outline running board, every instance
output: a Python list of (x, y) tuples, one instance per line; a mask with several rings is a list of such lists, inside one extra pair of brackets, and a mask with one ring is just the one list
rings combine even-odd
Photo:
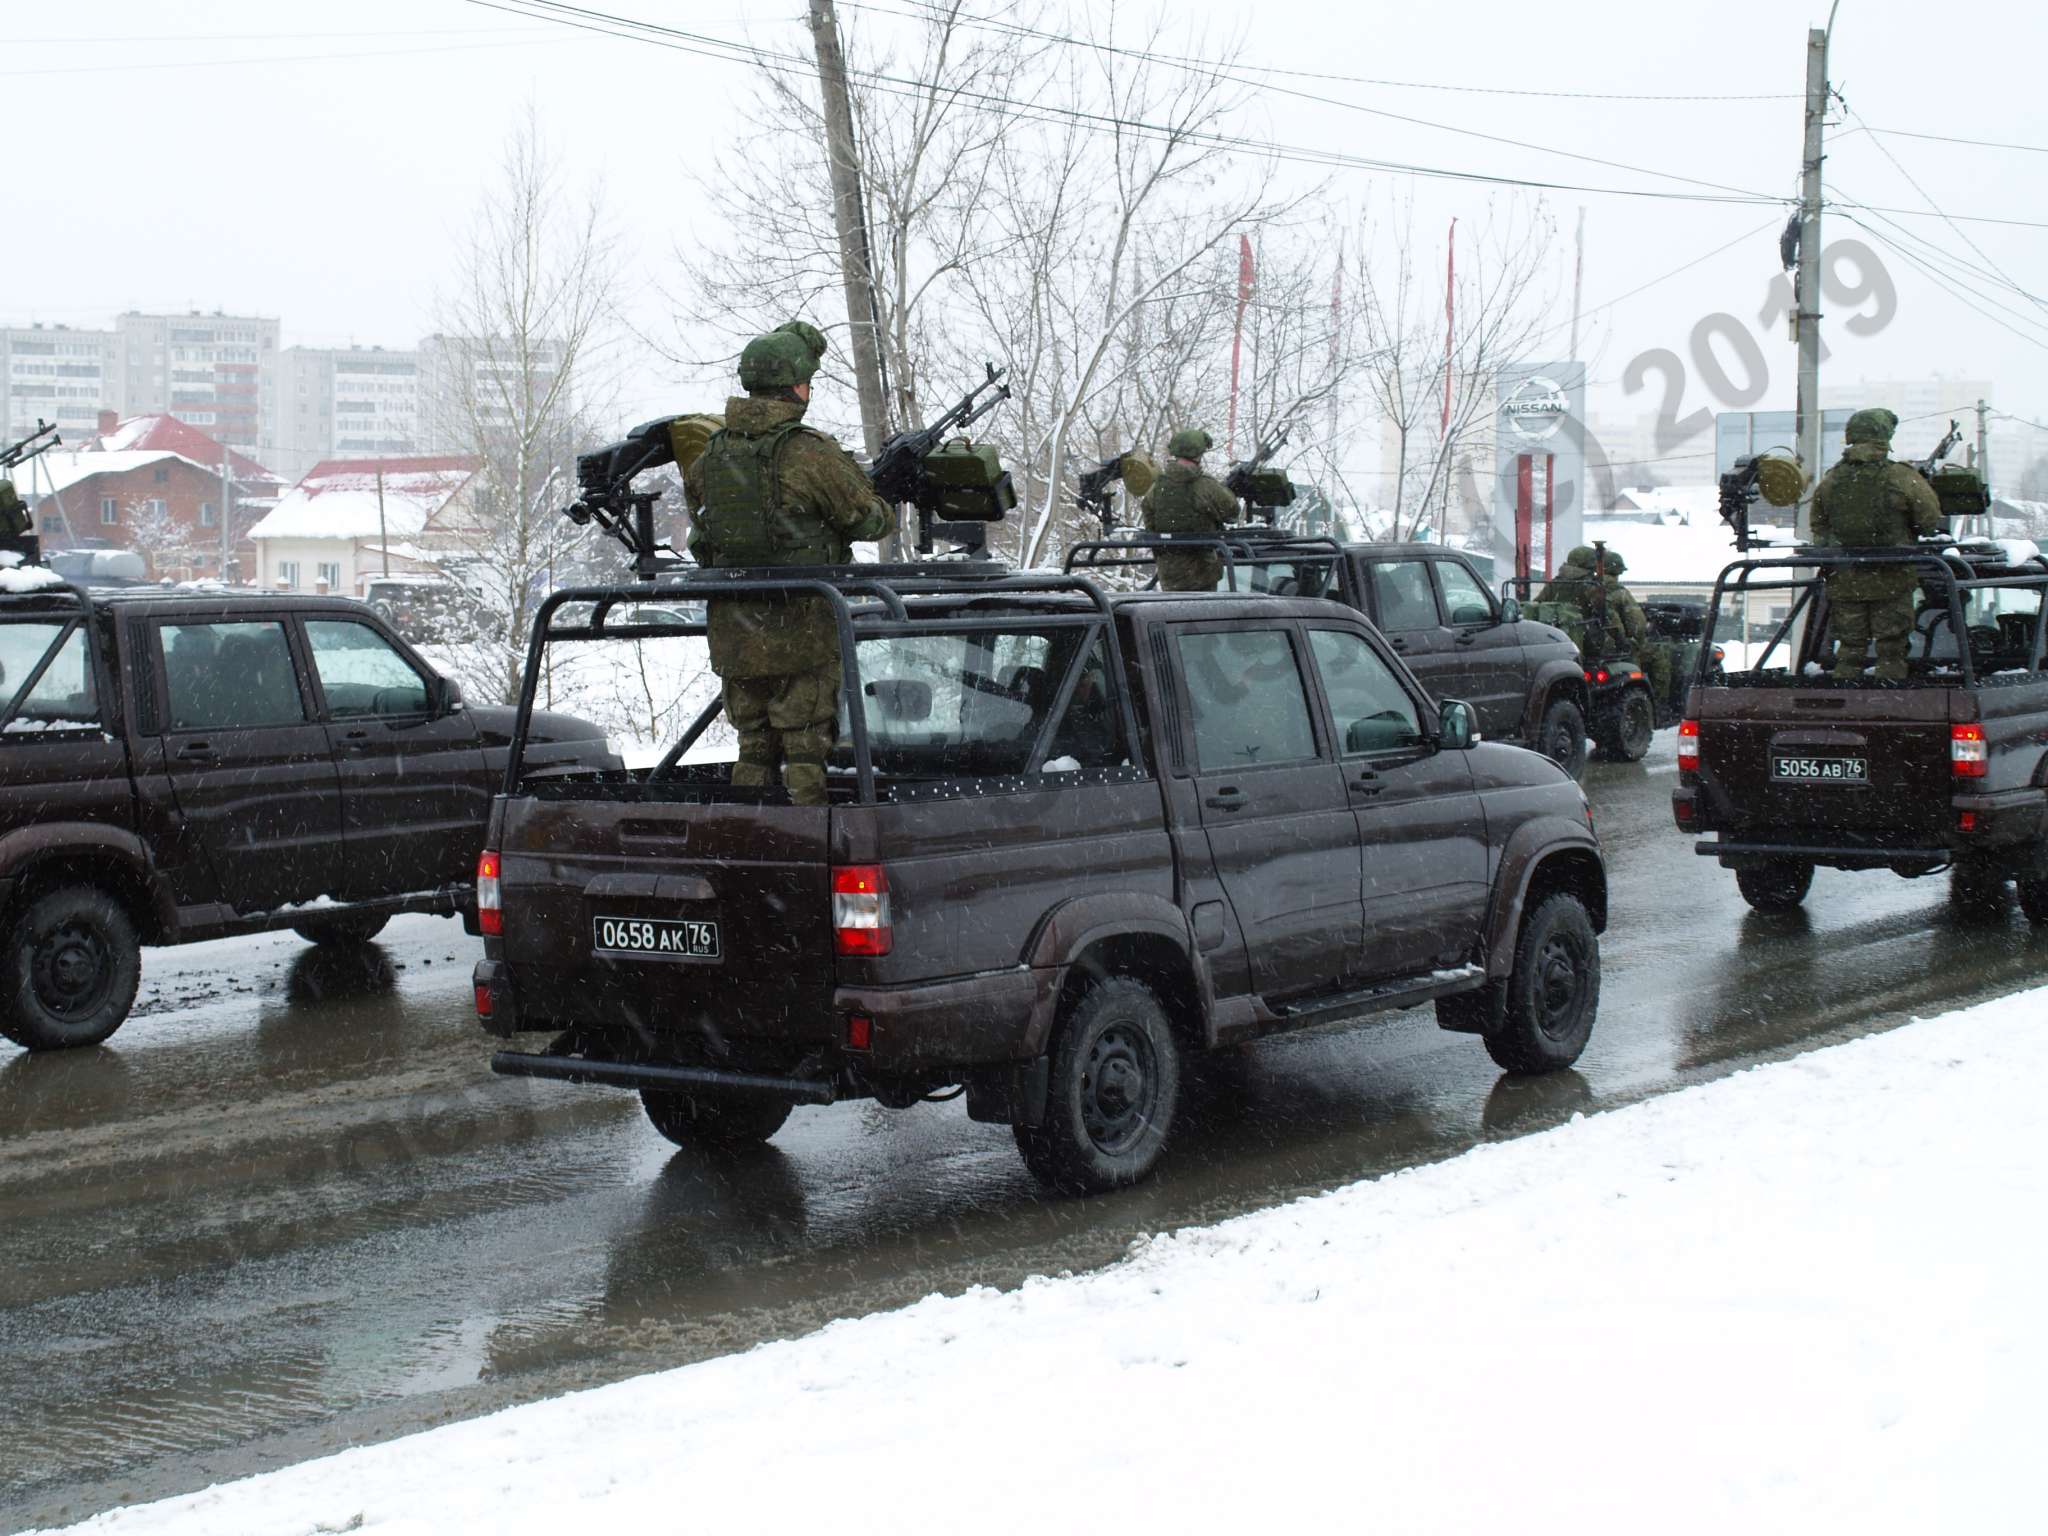
[(498, 1051), (491, 1056), (491, 1069), (500, 1075), (534, 1077), (578, 1084), (610, 1086), (633, 1089), (708, 1089), (778, 1096), (802, 1103), (826, 1105), (836, 1102), (837, 1090), (831, 1080), (792, 1078), (689, 1066), (599, 1061), (547, 1054)]
[(1424, 977), (1409, 978), (1338, 994), (1315, 996), (1271, 1009), (1276, 1019), (1290, 1028), (1364, 1013), (1396, 1010), (1482, 987), (1488, 979), (1483, 966), (1469, 965), (1451, 970), (1430, 972)]

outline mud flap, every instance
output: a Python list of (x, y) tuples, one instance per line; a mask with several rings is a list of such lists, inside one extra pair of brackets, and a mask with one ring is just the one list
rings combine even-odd
[(971, 1075), (965, 1084), (968, 1117), (975, 1122), (1029, 1126), (1038, 1126), (1044, 1122), (1049, 1080), (1049, 1059), (1043, 1056), (1028, 1062)]

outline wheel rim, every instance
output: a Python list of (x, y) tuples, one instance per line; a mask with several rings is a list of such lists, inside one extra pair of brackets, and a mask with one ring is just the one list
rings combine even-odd
[(1081, 1086), (1082, 1122), (1092, 1144), (1105, 1155), (1121, 1155), (1139, 1140), (1152, 1122), (1159, 1090), (1157, 1063), (1152, 1043), (1145, 1032), (1130, 1022), (1111, 1022), (1090, 1045)]
[(1578, 945), (1565, 935), (1552, 935), (1541, 944), (1535, 959), (1534, 1011), (1539, 1029), (1548, 1039), (1562, 1039), (1571, 1034), (1577, 1025), (1585, 978), (1584, 958)]
[(1638, 693), (1630, 697), (1624, 712), (1624, 740), (1631, 756), (1639, 756), (1646, 751), (1654, 731), (1654, 715), (1649, 701)]
[(1574, 740), (1575, 730), (1567, 720), (1553, 726), (1546, 744), (1548, 756), (1561, 766), (1569, 767), (1577, 758), (1579, 743)]
[(56, 927), (37, 941), (32, 960), (33, 985), (38, 1001), (51, 1013), (69, 1019), (91, 1014), (103, 1003), (112, 985), (111, 948), (106, 937), (94, 924), (75, 918)]

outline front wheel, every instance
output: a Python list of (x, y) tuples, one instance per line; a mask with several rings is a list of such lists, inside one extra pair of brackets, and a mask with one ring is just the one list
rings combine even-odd
[(770, 1097), (708, 1095), (672, 1090), (642, 1089), (641, 1097), (648, 1119), (659, 1133), (678, 1146), (730, 1150), (765, 1143), (783, 1126), (793, 1107), (788, 1101)]
[(1586, 1047), (1597, 1011), (1600, 986), (1600, 958), (1597, 936), (1584, 905), (1573, 895), (1561, 892), (1550, 895), (1524, 919), (1498, 1023), (1482, 1037), (1491, 1058), (1506, 1071), (1525, 1073), (1555, 1072), (1573, 1065)]
[(1784, 912), (1800, 906), (1811, 887), (1815, 866), (1809, 861), (1773, 858), (1764, 862), (1737, 868), (1736, 877), (1741, 895), (1752, 908), (1760, 912)]
[(0, 1032), (30, 1051), (76, 1048), (102, 1043), (125, 1021), (139, 986), (140, 948), (134, 925), (122, 905), (96, 886), (72, 886), (50, 891), (29, 904), (14, 922), (0, 966)]
[(1040, 1126), (1016, 1126), (1014, 1136), (1026, 1164), (1041, 1182), (1064, 1194), (1093, 1194), (1137, 1183), (1151, 1171), (1164, 1149), (1178, 1103), (1181, 1074), (1180, 1052), (1165, 1010), (1151, 989), (1129, 977), (1109, 977), (1089, 985), (1060, 1026), (1052, 1049), (1045, 1119)]
[(390, 915), (385, 913), (345, 914), (308, 919), (293, 925), (293, 931), (307, 942), (322, 946), (349, 947), (369, 943), (387, 925)]
[(1552, 700), (1544, 710), (1535, 745), (1537, 750), (1549, 758), (1576, 780), (1582, 776), (1587, 760), (1587, 738), (1584, 712), (1572, 698), (1561, 696)]
[(1618, 706), (1597, 731), (1602, 756), (1611, 761), (1638, 762), (1647, 754), (1655, 731), (1655, 708), (1647, 691), (1632, 687), (1624, 695)]

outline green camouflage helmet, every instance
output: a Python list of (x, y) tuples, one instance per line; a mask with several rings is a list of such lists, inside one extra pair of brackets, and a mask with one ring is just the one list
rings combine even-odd
[(1627, 564), (1623, 556), (1616, 550), (1609, 548), (1601, 553), (1600, 563), (1603, 573), (1608, 576), (1618, 577), (1626, 571)]
[(1184, 428), (1174, 433), (1169, 440), (1168, 451), (1173, 458), (1197, 460), (1214, 446), (1210, 433), (1198, 428)]
[(749, 342), (740, 354), (738, 376), (742, 387), (752, 394), (770, 393), (808, 382), (817, 371), (818, 361), (802, 338), (785, 330), (759, 336)]
[(1580, 567), (1590, 571), (1595, 564), (1596, 552), (1591, 546), (1582, 544), (1571, 549), (1566, 556), (1566, 565)]
[(778, 327), (772, 334), (786, 334), (795, 336), (802, 340), (815, 359), (821, 361), (827, 349), (827, 340), (819, 329), (803, 320), (792, 320)]
[(1886, 408), (1868, 408), (1856, 412), (1850, 417), (1845, 430), (1845, 441), (1849, 443), (1866, 443), (1889, 444), (1898, 424), (1896, 414)]

